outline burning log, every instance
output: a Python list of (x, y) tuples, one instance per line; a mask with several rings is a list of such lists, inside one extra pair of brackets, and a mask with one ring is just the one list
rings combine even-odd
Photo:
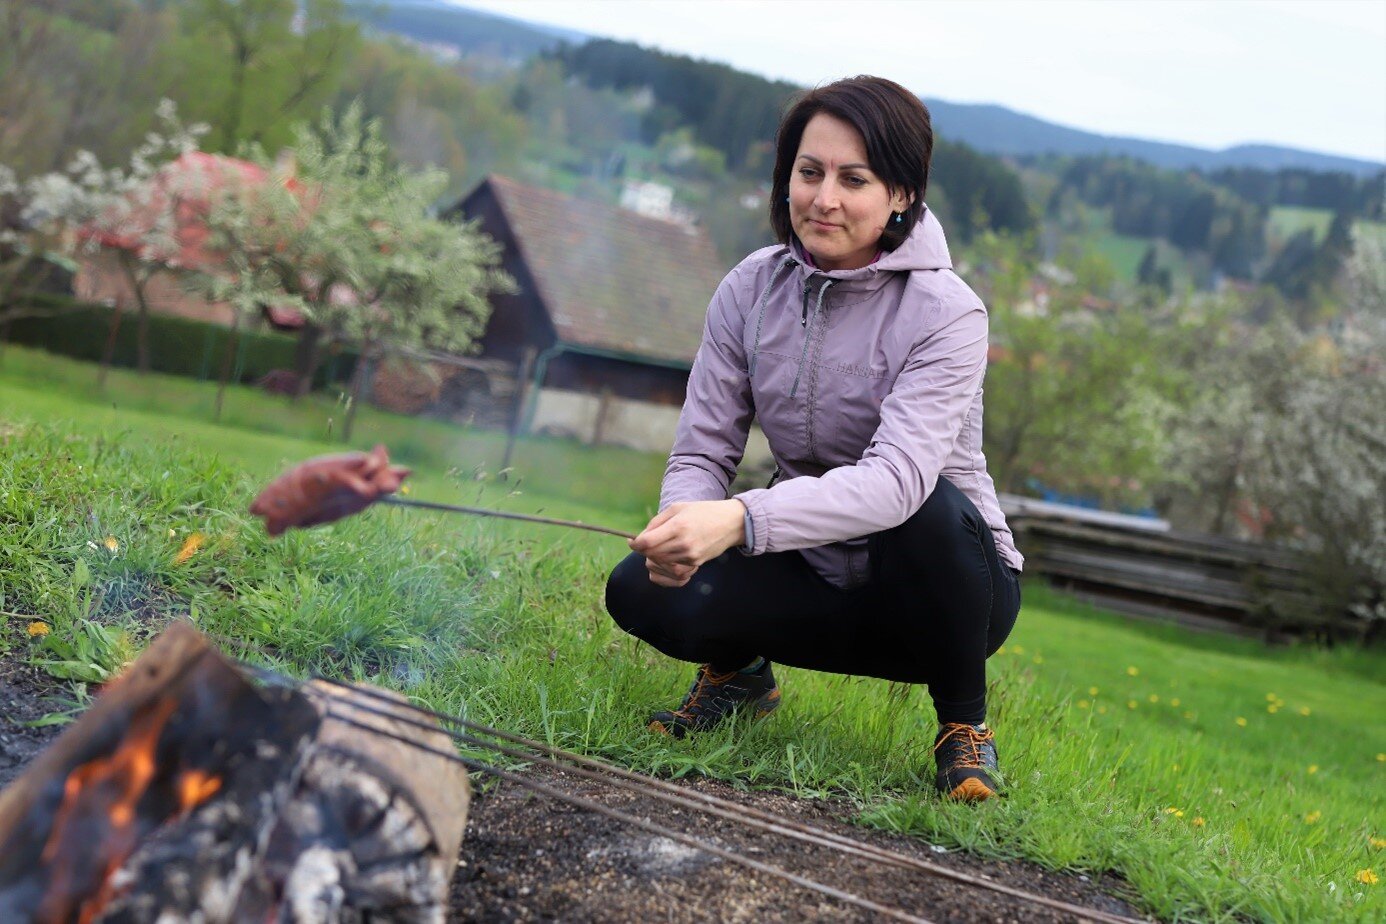
[[(450, 749), (449, 738), (362, 712), (352, 691), (324, 685), (297, 690), (255, 687), (190, 628), (176, 626), (167, 632), (0, 796), (0, 921), (69, 922), (238, 921), (443, 921), (471, 793), (464, 769), (427, 749)], [(383, 728), (389, 735), (373, 734), (360, 725)]]

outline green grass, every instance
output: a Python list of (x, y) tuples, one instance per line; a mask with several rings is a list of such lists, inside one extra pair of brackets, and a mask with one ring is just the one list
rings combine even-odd
[(1093, 235), (1087, 245), (1106, 258), (1112, 265), (1121, 280), (1130, 282), (1135, 280), (1138, 267), (1152, 241), (1146, 239), (1112, 232)]
[[(53, 405), (34, 398), (67, 399), (63, 405), (92, 425), (111, 426), (127, 411), (146, 411), (165, 420), (140, 423), (154, 426), (159, 435), (205, 424), (200, 432), (222, 447), (239, 442), (244, 434), (261, 434), (314, 442), (313, 452), (367, 447), (383, 441), (397, 461), (441, 471), (453, 469), (468, 475), (497, 475), (504, 457), (505, 433), (392, 414), (369, 407), (360, 408), (350, 448), (340, 445), (344, 403), (316, 394), (297, 403), (247, 387), (229, 387), (219, 427), (212, 427), (216, 383), (151, 373), (143, 377), (128, 369), (111, 369), (106, 389), (97, 389), (95, 366), (40, 351), (5, 344), (0, 355), (0, 389), (8, 382), (23, 389), (12, 393), (0, 390), (0, 410), (12, 407), (19, 412)], [(661, 456), (611, 446), (579, 447), (565, 440), (529, 436), (520, 441), (511, 465), (510, 482), (520, 481), (522, 491), (580, 496), (593, 505), (637, 515), (650, 515), (665, 464)], [(263, 450), (247, 455), (253, 465), (267, 458)], [(115, 411), (115, 416), (100, 416), (99, 407)]]
[[(1271, 209), (1267, 225), (1267, 235), (1272, 249), (1277, 249), (1292, 236), (1306, 228), (1312, 230), (1316, 244), (1323, 240), (1332, 221), (1333, 213), (1330, 209), (1289, 206), (1278, 206)], [(1355, 237), (1369, 237), (1386, 241), (1386, 223), (1358, 220), (1353, 222), (1353, 233)]]
[(1179, 289), (1193, 285), (1192, 274), (1185, 257), (1179, 249), (1162, 240), (1122, 234), (1111, 230), (1110, 208), (1090, 208), (1084, 210), (1082, 231), (1075, 235), (1070, 245), (1086, 252), (1094, 252), (1104, 258), (1111, 266), (1120, 282), (1130, 285), (1135, 283), (1140, 262), (1151, 245), (1156, 248), (1159, 266), (1170, 269), (1174, 289)]
[[(854, 800), (865, 821), (993, 856), (1028, 858), (1053, 868), (1116, 871), (1129, 881), (1139, 903), (1162, 917), (1181, 920), (1380, 920), (1386, 912), (1386, 887), (1355, 882), (1360, 869), (1386, 878), (1386, 854), (1370, 840), (1386, 837), (1386, 658), (1379, 652), (1280, 648), (1123, 620), (1072, 603), (1029, 582), (1018, 629), (992, 664), (992, 710), (1011, 797), (976, 808), (944, 804), (928, 792), (933, 721), (924, 694), (875, 681), (784, 670), (785, 705), (771, 720), (679, 743), (642, 730), (644, 711), (678, 698), (691, 673), (614, 629), (600, 603), (604, 576), (625, 551), (619, 539), (499, 522), (381, 508), (329, 527), (269, 540), (243, 510), (256, 489), (282, 462), (322, 451), (325, 444), (99, 404), (16, 374), (9, 354), (0, 383), (0, 609), (16, 614), (0, 642), (76, 681), (100, 680), (137, 650), (171, 617), (189, 618), (238, 653), (294, 671), (328, 670), (388, 685), (441, 709), (663, 775), (703, 773), (745, 785)], [(454, 474), (426, 460), (419, 466), (418, 496), (462, 498), (621, 525), (640, 525), (642, 499), (612, 500), (622, 476), (594, 498), (563, 486), (561, 465), (547, 476), (548, 497)], [(571, 454), (573, 484), (584, 484), (583, 448), (553, 443), (545, 451)], [(180, 565), (176, 553), (194, 531), (207, 536), (203, 547)], [(20, 630), (28, 616), (41, 617), (53, 631), (33, 640)]]

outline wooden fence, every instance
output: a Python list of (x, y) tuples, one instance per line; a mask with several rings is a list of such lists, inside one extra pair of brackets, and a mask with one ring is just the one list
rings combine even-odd
[(1324, 615), (1309, 593), (1304, 563), (1295, 552), (1273, 546), (1172, 530), (1164, 520), (1128, 516), (1002, 495), (1001, 504), (1026, 560), (1027, 572), (1045, 575), (1052, 583), (1093, 604), (1131, 615), (1272, 640), (1305, 634), (1329, 640), (1349, 638), (1367, 641), (1378, 633), (1373, 623), (1343, 614)]

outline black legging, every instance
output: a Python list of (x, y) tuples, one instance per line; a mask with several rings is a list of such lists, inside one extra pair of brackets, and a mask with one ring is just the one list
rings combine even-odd
[(974, 505), (951, 483), (942, 478), (922, 507), (900, 526), (870, 536), (871, 576), (868, 584), (845, 591), (826, 582), (797, 551), (750, 556), (732, 550), (701, 566), (690, 582), (681, 588), (662, 588), (649, 580), (644, 557), (633, 552), (613, 570), (606, 588), (606, 608), (621, 627), (671, 657), (733, 670), (759, 657), (797, 667), (928, 685), (940, 722), (978, 723), (985, 719), (985, 660), (1001, 646), (1012, 629), (1020, 606), (1019, 574), (999, 561), (991, 532)]

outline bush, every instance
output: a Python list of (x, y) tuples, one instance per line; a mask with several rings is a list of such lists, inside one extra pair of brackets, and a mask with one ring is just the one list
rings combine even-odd
[[(109, 332), (111, 309), (100, 305), (82, 304), (66, 296), (36, 295), (32, 300), (38, 307), (70, 310), (46, 317), (21, 318), (11, 322), (5, 337), (8, 341), (87, 361), (100, 362)], [(172, 316), (150, 314), (148, 332), (152, 371), (213, 381), (217, 376), (230, 330), (221, 325)], [(296, 338), (275, 332), (242, 331), (232, 381), (253, 383), (274, 369), (293, 369)], [(358, 354), (345, 350), (327, 357), (314, 377), (314, 389), (349, 379)], [(133, 312), (127, 312), (118, 332), (112, 365), (135, 368), (137, 322)]]

